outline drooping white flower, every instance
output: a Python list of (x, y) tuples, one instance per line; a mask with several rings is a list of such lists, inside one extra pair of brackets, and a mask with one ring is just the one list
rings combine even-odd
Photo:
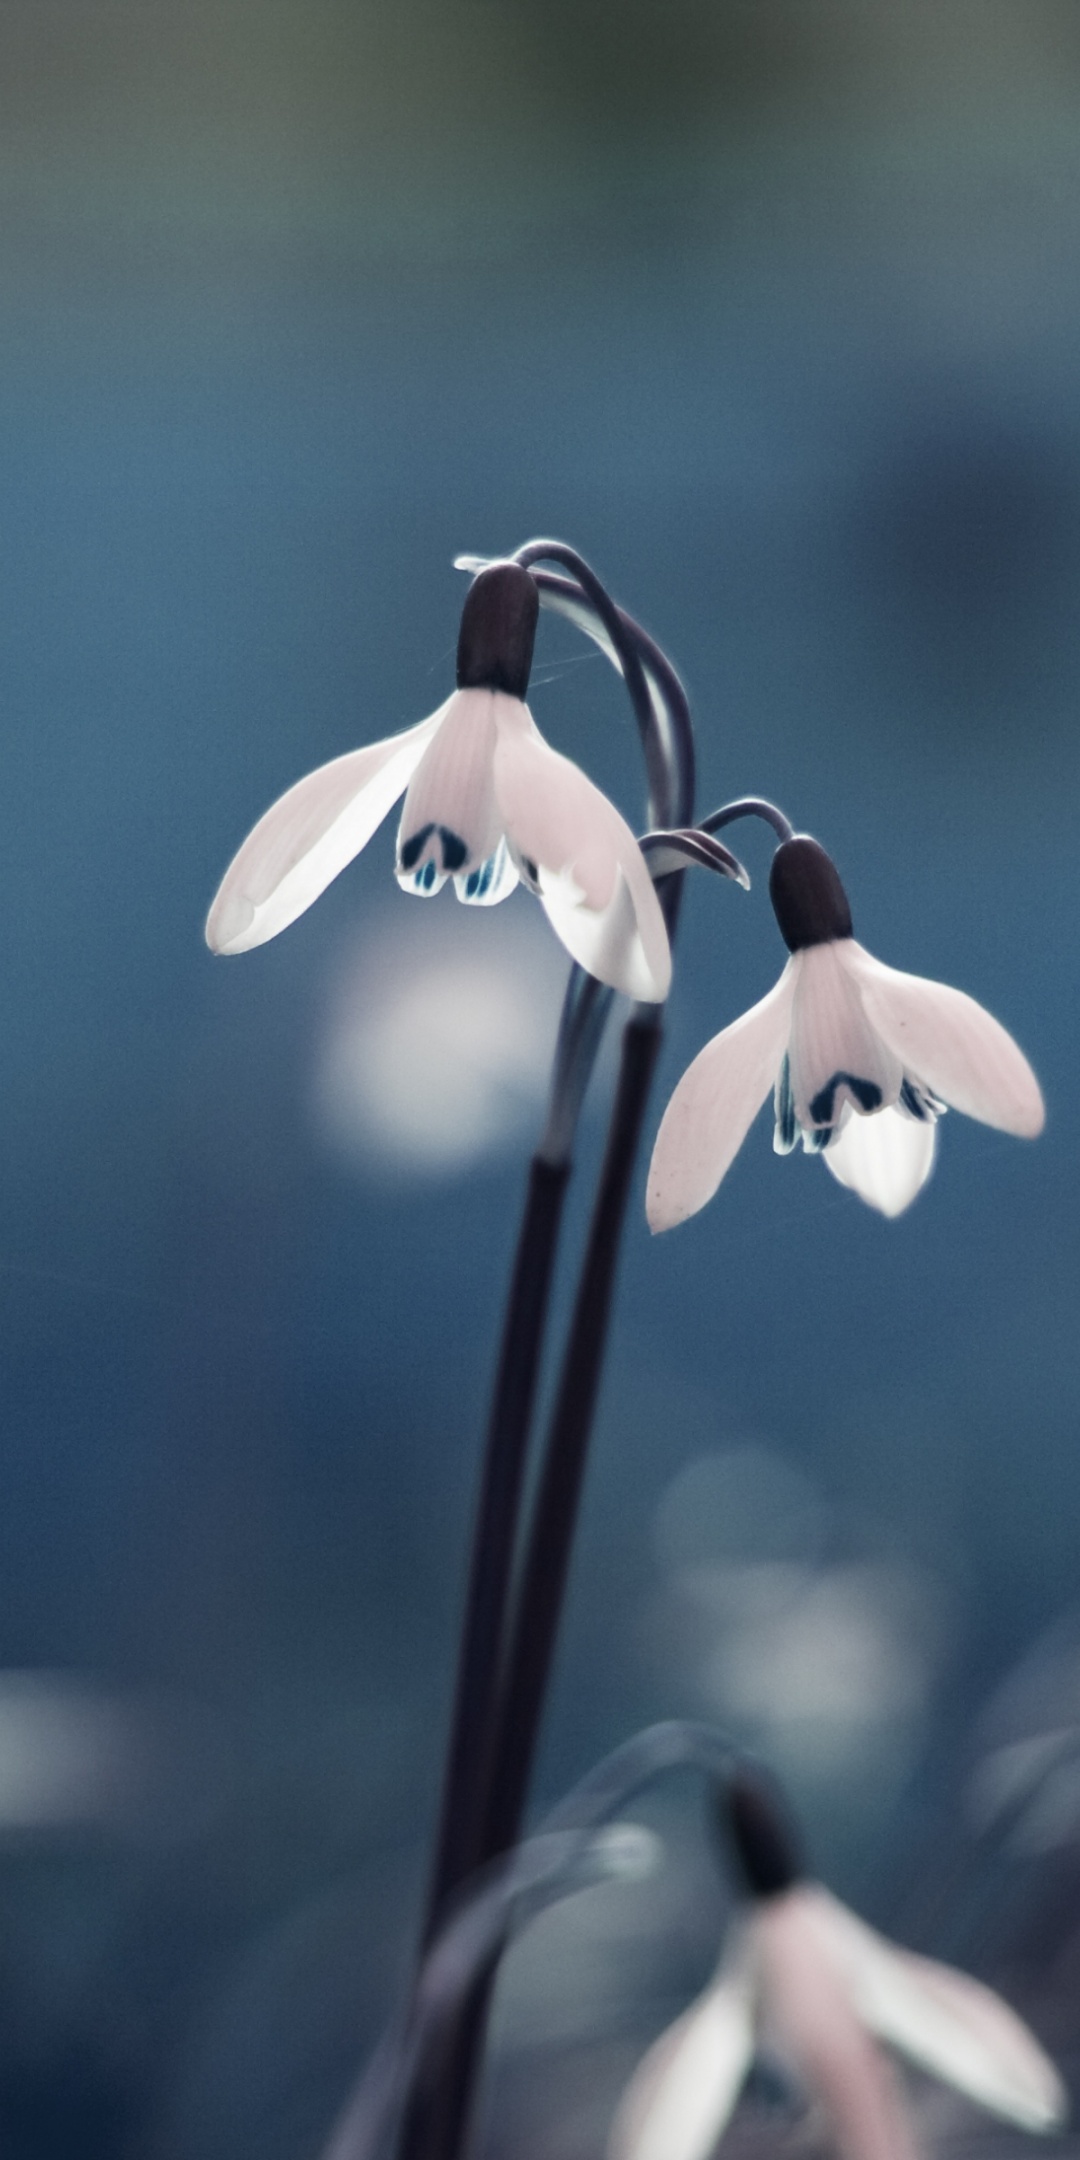
[(239, 953), (261, 944), (291, 924), (363, 848), (403, 792), (405, 801), (398, 833), (396, 875), (404, 890), (430, 897), (452, 876), (458, 899), (487, 907), (505, 898), (521, 879), (535, 891), (565, 948), (591, 975), (639, 1000), (660, 1002), (670, 987), (671, 960), (664, 921), (642, 853), (623, 817), (575, 764), (546, 745), (525, 704), (538, 608), (536, 585), (526, 570), (510, 562), (492, 564), (476, 577), (464, 606), (458, 649), (457, 688), (435, 714), (411, 729), (333, 760), (295, 784), (261, 818), (226, 872), (207, 921), (207, 943), (218, 953)]
[(1049, 2132), (1064, 2121), (1068, 2101), (1058, 2073), (1030, 2031), (995, 1993), (958, 1971), (893, 1946), (816, 1883), (802, 1879), (758, 1786), (736, 1780), (731, 1797), (732, 1826), (752, 1901), (707, 1989), (647, 2052), (622, 2099), (609, 2141), (608, 2160), (707, 2160), (729, 2120), (759, 2045), (791, 2075), (807, 2099), (821, 2107), (842, 2160), (916, 2160), (916, 2143), (896, 2078), (878, 2043), (883, 2041), (996, 2116), (1031, 2132)]
[(855, 941), (847, 899), (832, 861), (815, 841), (801, 834), (781, 844), (774, 857), (769, 892), (791, 956), (778, 982), (766, 997), (705, 1046), (676, 1087), (661, 1125), (650, 1168), (647, 1209), (653, 1231), (668, 1229), (699, 1210), (717, 1189), (769, 1090), (775, 1091), (777, 1152), (788, 1152), (801, 1134), (804, 1148), (821, 1154), (834, 1177), (888, 1217), (904, 1211), (929, 1176), (934, 1157), (937, 1119), (947, 1105), (1000, 1129), (1029, 1138), (1039, 1134), (1045, 1110), (1036, 1077), (1015, 1042), (994, 1018), (962, 991), (886, 967)]

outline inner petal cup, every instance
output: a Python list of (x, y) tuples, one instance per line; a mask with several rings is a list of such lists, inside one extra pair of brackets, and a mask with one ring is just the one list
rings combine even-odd
[(823, 1152), (823, 1160), (836, 1180), (891, 1219), (904, 1211), (929, 1177), (935, 1156), (937, 1125), (932, 1119), (918, 1120), (891, 1106), (873, 1115), (861, 1116), (849, 1110), (838, 1133)]
[[(446, 705), (439, 730), (425, 751), (408, 788), (398, 835), (396, 875), (404, 890), (429, 895), (439, 890), (448, 875), (465, 880), (494, 856), (502, 836), (502, 823), (495, 797), (493, 774), (497, 707), (518, 702), (488, 689), (457, 690)], [(514, 888), (515, 877), (502, 880), (499, 898)]]
[(851, 939), (811, 946), (796, 955), (798, 974), (791, 1028), (790, 1055), (791, 1083), (796, 1116), (803, 1128), (828, 1127), (837, 1124), (845, 1102), (864, 1114), (896, 1101), (903, 1079), (903, 1062), (881, 1039), (865, 1013), (859, 985), (849, 966)]

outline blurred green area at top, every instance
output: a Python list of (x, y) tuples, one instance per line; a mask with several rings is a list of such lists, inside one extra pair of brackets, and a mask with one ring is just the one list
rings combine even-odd
[(1073, 156), (1080, 71), (1080, 13), (1071, 0), (804, 0), (545, 0), (194, 0), (179, 10), (164, 0), (9, 0), (0, 15), (0, 221), (7, 256), (66, 233), (133, 245), (198, 241), (329, 247), (366, 257), (497, 255), (537, 232), (557, 248), (561, 218), (594, 220), (625, 243), (661, 189), (669, 218), (684, 190), (690, 218), (746, 212), (747, 160), (767, 192), (790, 158), (867, 163), (1007, 165), (1010, 156)]

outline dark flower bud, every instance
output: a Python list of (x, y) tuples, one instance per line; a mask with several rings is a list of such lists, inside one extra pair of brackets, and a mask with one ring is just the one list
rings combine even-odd
[(756, 1898), (768, 1898), (785, 1892), (802, 1878), (803, 1868), (797, 1838), (777, 1788), (768, 1785), (762, 1776), (745, 1771), (736, 1772), (716, 1793), (719, 1826), (726, 1842), (733, 1845), (747, 1889)]
[(770, 872), (770, 895), (781, 934), (792, 953), (813, 946), (851, 937), (852, 921), (848, 900), (833, 861), (816, 841), (805, 835), (797, 835), (776, 848)]
[(539, 607), (538, 588), (527, 570), (510, 561), (490, 565), (477, 575), (465, 601), (459, 635), (457, 659), (457, 684), (459, 688), (494, 689), (523, 700), (528, 687)]

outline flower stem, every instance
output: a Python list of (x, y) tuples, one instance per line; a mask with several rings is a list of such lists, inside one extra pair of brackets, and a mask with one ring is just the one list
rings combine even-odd
[(624, 1030), (620, 1073), (606, 1151), (523, 1564), (514, 1625), (503, 1675), (485, 1827), (485, 1860), (511, 1847), (520, 1827), (553, 1658), (578, 1516), (589, 1440), (601, 1376), (619, 1247), (633, 1168), (661, 1036), (658, 1011), (651, 1019), (632, 1017)]
[(638, 641), (629, 633), (631, 627), (594, 572), (577, 551), (556, 540), (539, 539), (519, 548), (513, 560), (531, 570), (542, 595), (545, 575), (534, 567), (544, 559), (557, 561), (572, 572), (573, 583), (563, 581), (599, 620), (624, 679), (638, 723), (646, 769), (649, 798), (649, 823), (661, 823), (663, 807), (670, 792), (671, 764), (668, 747), (658, 726)]
[(794, 838), (794, 829), (786, 815), (767, 799), (747, 796), (733, 801), (698, 821), (698, 830), (707, 834), (714, 834), (731, 823), (749, 817), (758, 818), (770, 825), (782, 843)]
[(505, 1313), (480, 1481), (433, 1866), (422, 1938), (425, 1947), (439, 1930), (450, 1895), (483, 1862), (484, 1772), (492, 1752), (511, 1577), (516, 1547), (529, 1432), (576, 1123), (613, 995), (575, 967), (568, 983), (554, 1061), (548, 1117), (542, 1141), (530, 1165), (524, 1211)]
[[(490, 1752), (483, 1765), (485, 1796), (479, 1865), (510, 1849), (520, 1830), (554, 1655), (583, 1486), (588, 1445), (600, 1380), (619, 1248), (631, 1178), (661, 1036), (659, 1007), (638, 1008), (624, 1030), (619, 1078), (599, 1185), (525, 1553)], [(465, 2145), (498, 1963), (495, 1958), (478, 1979), (449, 2038), (441, 2074), (406, 2113), (399, 2160), (456, 2160)], [(673, 917), (682, 878), (667, 880), (669, 909)]]
[(497, 1691), (503, 1622), (510, 1583), (530, 1417), (570, 1162), (550, 1163), (537, 1154), (531, 1162), (524, 1211), (503, 1328), (477, 1506), (440, 1817), (424, 1932), (425, 1945), (437, 1933), (450, 1892), (479, 1866), (481, 1854), (478, 1834), (484, 1762), (489, 1750)]
[[(587, 563), (572, 549), (558, 541), (537, 540), (518, 550), (514, 559), (531, 570), (543, 603), (568, 617), (600, 642), (624, 678), (641, 734), (649, 791), (649, 823), (656, 826), (684, 825), (691, 821), (695, 778), (694, 731), (685, 690), (671, 662), (642, 626), (612, 601)], [(557, 561), (573, 573), (569, 578), (536, 567), (544, 559)]]

